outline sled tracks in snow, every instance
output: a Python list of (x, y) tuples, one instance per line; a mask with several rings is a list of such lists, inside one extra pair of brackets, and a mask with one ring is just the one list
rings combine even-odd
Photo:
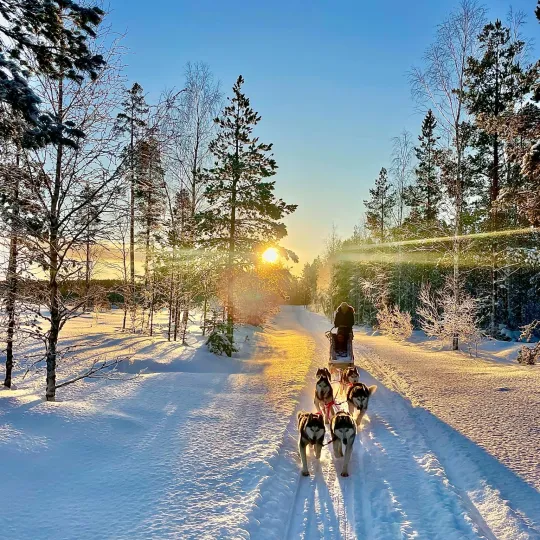
[[(378, 384), (379, 388), (370, 403), (370, 409), (355, 442), (348, 479), (340, 476), (342, 460), (334, 458), (331, 445), (324, 448), (319, 463), (308, 454), (310, 477), (302, 477), (296, 445), (296, 418), (292, 419), (281, 448), (272, 464), (273, 474), (261, 481), (256, 508), (251, 517), (249, 528), (251, 538), (326, 539), (455, 539), (540, 539), (540, 528), (535, 515), (539, 493), (530, 488), (537, 498), (519, 505), (521, 510), (516, 510), (490, 479), (500, 479), (500, 471), (490, 469), (489, 457), (484, 460), (483, 451), (424, 409), (415, 407), (401, 395), (364, 372), (361, 379), (367, 384)], [(528, 486), (523, 482), (524, 500), (530, 495)], [(369, 369), (382, 377), (374, 364)]]

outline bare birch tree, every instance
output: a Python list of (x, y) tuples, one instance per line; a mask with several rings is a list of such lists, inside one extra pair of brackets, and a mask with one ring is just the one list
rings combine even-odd
[[(460, 238), (462, 234), (462, 218), (465, 196), (467, 133), (467, 113), (464, 103), (463, 92), (465, 88), (467, 63), (469, 58), (475, 56), (477, 47), (477, 37), (483, 27), (486, 11), (474, 0), (461, 0), (458, 7), (438, 28), (436, 41), (429, 47), (425, 54), (425, 68), (413, 68), (411, 75), (413, 94), (416, 100), (425, 107), (432, 107), (439, 119), (439, 126), (443, 130), (448, 148), (447, 157), (452, 161), (452, 166), (445, 169), (452, 172), (446, 176), (448, 197), (453, 203), (447, 217), (453, 226), (453, 262), (454, 304), (456, 311), (460, 304), (459, 294), (460, 272)], [(456, 334), (453, 341), (453, 350), (459, 349), (459, 338)]]
[(396, 212), (395, 221), (396, 225), (399, 229), (403, 224), (407, 203), (406, 195), (408, 186), (410, 185), (413, 172), (412, 166), (414, 154), (414, 146), (411, 133), (404, 129), (398, 137), (393, 138), (393, 145), (390, 171), (395, 189), (396, 197), (395, 214)]
[[(28, 255), (35, 264), (34, 275), (45, 274), (47, 282), (37, 281), (26, 290), (25, 307), (46, 321), (48, 327), (43, 334), (47, 370), (46, 385), (46, 399), (54, 402), (57, 385), (56, 376), (59, 335), (66, 322), (80, 314), (80, 308), (89, 301), (81, 290), (77, 296), (63, 293), (62, 288), (73, 289), (73, 284), (83, 279), (86, 269), (85, 259), (79, 251), (86, 249), (85, 239), (89, 227), (99, 227), (98, 222), (105, 216), (118, 192), (120, 176), (120, 149), (113, 133), (114, 113), (118, 106), (122, 81), (119, 74), (119, 51), (115, 46), (105, 50), (106, 35), (95, 43), (95, 47), (102, 50), (109, 63), (98, 73), (95, 80), (74, 81), (65, 78), (62, 74), (39, 77), (36, 89), (44, 105), (64, 124), (70, 125), (80, 134), (74, 146), (69, 145), (62, 139), (44, 149), (26, 153), (24, 166), (29, 178), (28, 189), (37, 207), (35, 219), (19, 219), (19, 226), (25, 231)], [(100, 201), (99, 207), (92, 207), (91, 214), (85, 211), (96, 199)], [(87, 215), (89, 219), (81, 219), (81, 215)]]

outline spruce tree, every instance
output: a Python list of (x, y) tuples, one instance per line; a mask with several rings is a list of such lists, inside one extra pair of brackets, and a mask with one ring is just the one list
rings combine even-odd
[(149, 279), (149, 269), (152, 252), (152, 238), (159, 228), (162, 222), (165, 205), (164, 174), (161, 159), (161, 154), (158, 141), (152, 137), (139, 140), (135, 147), (135, 194), (137, 205), (137, 220), (141, 228), (141, 235), (145, 248), (145, 260), (144, 273), (146, 286)]
[(422, 123), (422, 134), (418, 137), (419, 141), (419, 146), (415, 148), (415, 155), (418, 160), (418, 164), (415, 170), (416, 181), (409, 191), (409, 198), (410, 204), (416, 211), (419, 221), (426, 223), (434, 223), (438, 216), (438, 206), (441, 200), (442, 195), (441, 186), (438, 177), (438, 172), (436, 161), (437, 142), (439, 138), (436, 134), (437, 122), (431, 108), (426, 115)]
[(235, 271), (242, 266), (251, 264), (254, 251), (260, 244), (275, 242), (287, 235), (285, 224), (281, 221), (285, 216), (295, 211), (297, 205), (290, 205), (274, 196), (275, 182), (268, 179), (276, 173), (277, 165), (271, 153), (272, 144), (261, 143), (252, 131), (262, 118), (251, 108), (249, 99), (242, 92), (243, 77), (239, 76), (233, 87), (233, 96), (216, 122), (218, 132), (216, 137), (210, 144), (210, 150), (215, 160), (215, 166), (207, 171), (207, 184), (205, 195), (209, 208), (196, 216), (199, 232), (205, 244), (228, 252), (227, 268), (227, 336), (232, 345), (234, 316), (233, 300)]
[[(503, 26), (500, 20), (485, 25), (478, 38), (481, 57), (469, 57), (465, 71), (466, 87), (464, 94), (464, 101), (470, 112), (482, 122), (497, 125), (499, 120), (508, 109), (525, 95), (528, 85), (525, 74), (520, 65), (519, 59), (524, 47), (524, 42), (514, 39), (511, 35), (510, 29)], [(495, 232), (505, 224), (497, 204), (505, 179), (512, 181), (511, 170), (505, 160), (506, 155), (504, 141), (496, 130), (476, 129), (473, 140), (474, 149), (473, 166), (476, 171), (480, 209), (484, 216), (483, 228)], [(490, 285), (488, 294), (490, 309), (490, 330), (494, 336), (501, 303), (499, 291), (501, 267), (504, 263), (506, 242), (489, 236), (486, 247), (490, 254), (489, 261)]]
[(145, 119), (149, 109), (145, 101), (142, 87), (138, 83), (134, 83), (131, 89), (125, 91), (125, 95), (122, 104), (122, 112), (118, 114), (116, 128), (117, 132), (128, 136), (129, 142), (125, 152), (127, 153), (126, 168), (129, 181), (130, 196), (129, 197), (130, 221), (130, 267), (131, 303), (133, 305), (135, 301), (135, 211), (136, 204), (135, 202), (136, 194), (135, 166), (136, 152), (135, 147), (136, 143), (141, 137), (147, 124)]
[(367, 210), (366, 215), (367, 226), (373, 235), (379, 242), (383, 242), (386, 237), (388, 228), (390, 227), (390, 220), (396, 200), (396, 194), (388, 180), (388, 175), (387, 171), (383, 166), (375, 183), (375, 188), (369, 190), (371, 196), (371, 200), (363, 200)]
[[(515, 101), (526, 93), (525, 75), (518, 61), (525, 44), (519, 40), (514, 40), (511, 36), (510, 29), (503, 26), (500, 20), (487, 24), (479, 36), (480, 58), (469, 57), (465, 71), (466, 83), (464, 99), (470, 113), (476, 116), (482, 116), (484, 121), (491, 120), (495, 122)], [(503, 143), (496, 132), (490, 133), (480, 130), (476, 138), (477, 161), (480, 174), (488, 174), (489, 181), (488, 194), (486, 198), (486, 208), (492, 212), (490, 229), (494, 230), (497, 226), (493, 206), (499, 195), (501, 188), (502, 171), (504, 151)]]
[(90, 296), (90, 282), (92, 270), (92, 248), (97, 242), (100, 227), (103, 221), (101, 210), (104, 204), (104, 196), (100, 193), (96, 194), (93, 186), (88, 181), (84, 186), (79, 194), (75, 198), (76, 203), (82, 208), (78, 213), (78, 218), (83, 229), (82, 240), (84, 251), (85, 262), (84, 295), (85, 300), (84, 311), (88, 310), (91, 299)]

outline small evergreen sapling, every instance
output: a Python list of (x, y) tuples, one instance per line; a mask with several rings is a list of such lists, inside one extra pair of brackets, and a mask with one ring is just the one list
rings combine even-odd
[(207, 345), (210, 351), (215, 354), (220, 355), (226, 354), (230, 358), (233, 353), (238, 351), (233, 338), (229, 332), (228, 324), (223, 323), (219, 323), (211, 332), (207, 341)]

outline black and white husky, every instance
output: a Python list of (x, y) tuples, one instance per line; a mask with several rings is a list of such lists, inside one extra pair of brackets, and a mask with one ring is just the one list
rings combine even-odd
[(368, 408), (369, 399), (375, 392), (378, 386), (374, 385), (368, 387), (362, 383), (354, 383), (349, 388), (347, 392), (347, 401), (349, 412), (353, 416), (355, 411), (359, 411), (356, 417), (356, 424), (359, 426), (364, 415)]
[(345, 395), (347, 388), (353, 384), (360, 382), (360, 373), (358, 367), (354, 366), (350, 366), (343, 371), (341, 375), (341, 393)]
[(297, 416), (298, 420), (298, 430), (299, 432), (298, 447), (302, 463), (302, 476), (310, 476), (307, 465), (306, 448), (309, 444), (313, 447), (316, 460), (320, 458), (325, 432), (325, 427), (322, 415), (319, 413), (311, 413), (300, 411)]
[[(352, 416), (352, 415), (344, 411), (338, 411), (332, 419), (331, 426), (331, 433), (333, 441), (334, 455), (338, 458), (344, 457), (343, 466), (341, 476), (345, 477), (349, 476), (348, 471), (348, 466), (353, 447), (354, 442), (356, 435), (356, 425)], [(345, 453), (343, 453), (343, 447), (345, 447)]]
[(318, 411), (322, 413), (325, 423), (330, 423), (334, 413), (334, 407), (335, 403), (332, 385), (331, 384), (331, 374), (327, 368), (319, 368), (316, 373), (317, 383), (316, 381), (315, 389), (314, 404)]

